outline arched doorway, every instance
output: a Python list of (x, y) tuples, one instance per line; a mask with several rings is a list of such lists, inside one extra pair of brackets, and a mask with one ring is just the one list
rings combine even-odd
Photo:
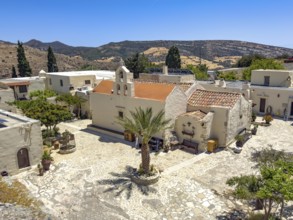
[(17, 156), (19, 169), (24, 168), (30, 166), (28, 151), (26, 148), (22, 148), (17, 152)]

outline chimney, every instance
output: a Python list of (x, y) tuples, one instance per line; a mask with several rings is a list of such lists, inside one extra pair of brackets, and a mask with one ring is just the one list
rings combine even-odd
[(167, 65), (163, 65), (163, 75), (168, 75), (168, 66)]

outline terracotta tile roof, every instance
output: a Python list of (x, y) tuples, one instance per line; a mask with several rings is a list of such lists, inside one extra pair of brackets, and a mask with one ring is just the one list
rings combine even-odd
[(191, 96), (188, 101), (188, 104), (192, 106), (216, 106), (232, 108), (240, 97), (241, 97), (241, 94), (237, 93), (223, 92), (210, 91), (202, 90), (196, 90)]
[(113, 81), (109, 80), (102, 80), (93, 90), (94, 93), (110, 94), (112, 93), (113, 85)]
[(175, 85), (180, 87), (183, 91), (184, 92), (185, 92), (194, 84), (192, 83), (179, 83), (163, 82), (158, 82), (158, 80), (153, 80), (137, 79), (132, 80), (135, 82), (146, 83), (152, 83), (167, 84)]
[(19, 82), (2, 82), (5, 84), (9, 86), (17, 86), (26, 85), (30, 85), (30, 82), (28, 81), (21, 81)]
[[(174, 84), (153, 83), (147, 82), (134, 82), (135, 95), (133, 96), (136, 98), (152, 99), (155, 100), (164, 101), (167, 97), (173, 90), (176, 85)], [(103, 80), (94, 88), (93, 92), (96, 93), (108, 94), (112, 94), (113, 84), (115, 82), (108, 80)]]
[(182, 114), (185, 115), (189, 115), (187, 116), (193, 117), (199, 120), (203, 119), (207, 114), (206, 113), (199, 110), (195, 111), (189, 112)]

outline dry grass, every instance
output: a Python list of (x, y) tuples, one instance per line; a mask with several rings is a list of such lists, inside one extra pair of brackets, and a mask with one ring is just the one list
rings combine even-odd
[(5, 203), (17, 204), (26, 207), (38, 209), (40, 207), (41, 203), (33, 198), (29, 195), (29, 191), (27, 189), (24, 185), (17, 181), (13, 181), (11, 185), (8, 185), (0, 176), (0, 202)]

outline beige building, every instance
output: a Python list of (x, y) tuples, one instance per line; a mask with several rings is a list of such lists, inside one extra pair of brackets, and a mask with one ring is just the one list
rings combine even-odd
[(6, 102), (12, 102), (16, 99), (14, 97), (14, 93), (13, 91), (9, 86), (5, 84), (0, 82), (0, 109), (11, 111), (15, 108), (13, 107), (8, 105)]
[(46, 73), (42, 73), (46, 78), (46, 89), (52, 90), (58, 93), (68, 93), (77, 90), (83, 90), (88, 89), (86, 90), (93, 88), (97, 83), (98, 82), (104, 79), (113, 79), (115, 74), (113, 71), (100, 70), (97, 70), (93, 71), (82, 71), (62, 72)]
[(188, 70), (174, 70), (176, 69), (170, 70), (169, 71), (167, 66), (163, 66), (162, 71), (163, 72), (156, 71), (149, 73), (140, 73), (139, 76), (139, 80), (146, 81), (158, 82), (165, 83), (194, 83), (195, 79), (195, 75), (191, 72)]
[[(92, 127), (94, 127), (105, 133), (110, 132), (113, 134), (123, 134), (124, 130), (117, 122), (117, 117), (126, 117), (130, 116), (129, 112), (134, 110), (139, 107), (145, 108), (152, 107), (154, 114), (158, 113), (161, 109), (165, 110), (165, 118), (172, 119), (171, 124), (175, 124), (175, 118), (180, 115), (186, 112), (187, 95), (184, 93), (189, 91), (190, 84), (189, 87), (185, 85), (181, 88), (174, 84), (143, 82), (133, 82), (133, 74), (125, 67), (121, 67), (116, 70), (116, 78), (115, 82), (108, 80), (104, 80), (100, 82), (90, 95), (90, 104), (92, 112)], [(156, 135), (156, 137), (162, 139), (164, 134), (162, 132)]]
[[(250, 128), (251, 114), (251, 103), (244, 98), (240, 93), (236, 93), (209, 91), (204, 90), (199, 84), (175, 84), (169, 83), (137, 82), (132, 80), (133, 74), (128, 71), (125, 67), (119, 67), (116, 72), (116, 78), (115, 82), (108, 80), (101, 81), (90, 95), (90, 103), (92, 114), (92, 124), (90, 128), (113, 135), (119, 136), (123, 135), (124, 130), (117, 122), (117, 117), (122, 117), (129, 116), (129, 112), (134, 110), (139, 107), (145, 108), (151, 107), (155, 114), (162, 109), (165, 110), (165, 117), (172, 120), (173, 128), (177, 135), (180, 143), (192, 146), (196, 144), (200, 151), (205, 151), (208, 139), (217, 139), (220, 146), (224, 147), (233, 141), (236, 135), (245, 129)], [(154, 136), (160, 139), (164, 139), (163, 133), (159, 133)]]
[(275, 116), (281, 116), (287, 118), (293, 118), (293, 71), (283, 70), (253, 70), (251, 76), (251, 98), (253, 101), (253, 110), (257, 113), (262, 114), (269, 113)]
[(176, 121), (175, 130), (180, 142), (189, 142), (198, 144), (199, 150), (204, 152), (206, 149), (208, 139), (217, 139), (219, 147), (225, 147), (232, 142), (237, 134), (245, 129), (250, 129), (251, 113), (251, 103), (244, 98), (240, 93), (210, 91), (198, 89), (191, 95), (188, 101), (187, 108), (187, 113), (180, 115)]
[(30, 99), (29, 98), (29, 93), (36, 90), (44, 90), (45, 88), (45, 78), (36, 76), (34, 77), (21, 77), (17, 78), (1, 79), (0, 82), (8, 86), (13, 90), (14, 96), (14, 100)]
[(41, 126), (39, 121), (35, 120), (22, 116), (11, 113), (0, 109), (0, 172), (6, 171), (10, 174), (14, 174), (26, 169), (40, 162), (42, 154), (42, 143)]

